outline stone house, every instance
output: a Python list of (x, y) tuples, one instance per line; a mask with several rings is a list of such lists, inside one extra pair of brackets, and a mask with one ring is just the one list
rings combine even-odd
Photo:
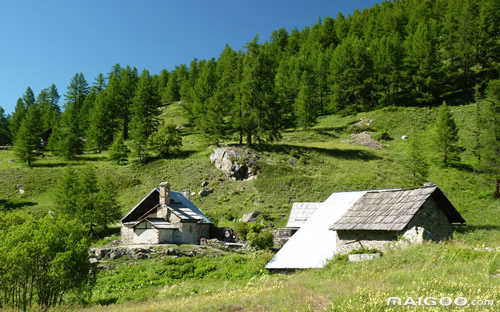
[(123, 244), (161, 244), (165, 243), (182, 244), (200, 244), (200, 238), (209, 238), (211, 221), (189, 200), (189, 192), (183, 193), (171, 191), (169, 182), (162, 182), (159, 187), (154, 189), (147, 195), (131, 210), (121, 219), (121, 238)]
[(440, 241), (450, 239), (453, 231), (451, 223), (462, 223), (466, 222), (439, 188), (435, 186), (406, 190), (368, 191), (337, 221), (329, 229), (336, 232), (336, 239), (337, 253), (346, 254), (353, 250), (362, 248), (383, 250), (392, 242), (399, 240), (410, 243), (421, 243), (425, 241)]
[(321, 268), (337, 254), (345, 254), (360, 248), (383, 250), (395, 243), (420, 243), (425, 240), (432, 241), (438, 241), (445, 240), (451, 237), (453, 230), (452, 223), (464, 223), (465, 221), (440, 189), (434, 185), (419, 188), (406, 190), (398, 189), (374, 190), (332, 193), (324, 202), (319, 203), (314, 212), (305, 218), (306, 211), (292, 211), (288, 225), (295, 226), (299, 229), (286, 242), (266, 266), (267, 269), (280, 270), (314, 268)]

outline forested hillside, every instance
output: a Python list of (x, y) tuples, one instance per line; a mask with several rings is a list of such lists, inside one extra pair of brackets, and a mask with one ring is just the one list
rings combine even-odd
[[(444, 99), (451, 105), (471, 102), (476, 95), (482, 96), (488, 81), (498, 78), (500, 47), (500, 3), (495, 0), (437, 0), (409, 1), (387, 1), (346, 17), (340, 13), (334, 18), (326, 17), (310, 27), (288, 31), (283, 28), (273, 31), (271, 38), (262, 43), (257, 36), (238, 52), (227, 46), (217, 59), (202, 60), (194, 59), (189, 65), (181, 64), (171, 71), (164, 70), (153, 76), (146, 70), (139, 74), (135, 67), (115, 65), (107, 75), (100, 74), (90, 85), (81, 73), (75, 75), (65, 92), (62, 113), (58, 106), (59, 95), (55, 86), (42, 90), (36, 99), (30, 87), (18, 102), (7, 130), (4, 113), (0, 121), (0, 142), (14, 141), (25, 117), (31, 114), (34, 121), (25, 125), (31, 133), (42, 133), (51, 129), (53, 134), (50, 146), (55, 152), (70, 158), (86, 149), (98, 151), (108, 148), (118, 136), (132, 139), (137, 154), (142, 155), (147, 146), (149, 136), (158, 130), (158, 108), (180, 100), (196, 128), (214, 141), (235, 134), (240, 142), (248, 142), (277, 139), (283, 129), (297, 126), (307, 128), (322, 114), (360, 112), (391, 105), (404, 106), (440, 105)], [(86, 138), (85, 143), (77, 138)]]

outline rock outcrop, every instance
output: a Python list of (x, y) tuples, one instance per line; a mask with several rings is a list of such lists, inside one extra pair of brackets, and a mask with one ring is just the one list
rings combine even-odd
[(235, 180), (247, 180), (255, 178), (260, 170), (257, 165), (258, 155), (247, 149), (239, 147), (229, 146), (227, 147), (219, 147), (214, 150), (210, 157), (210, 161), (217, 168), (225, 173), (225, 175)]

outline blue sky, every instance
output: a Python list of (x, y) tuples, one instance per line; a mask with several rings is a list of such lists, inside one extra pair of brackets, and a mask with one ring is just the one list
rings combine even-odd
[(0, 6), (0, 104), (9, 114), (14, 109), (16, 101), (30, 85), (36, 94), (43, 88), (55, 83), (61, 95), (65, 93), (70, 80), (76, 72), (83, 72), (88, 82), (93, 82), (99, 72), (108, 73), (114, 63), (136, 66), (140, 71), (145, 68), (156, 74), (165, 68), (169, 70), (182, 63), (188, 64), (194, 57), (201, 58), (217, 57), (222, 51), (226, 43), (238, 51), (258, 33), (261, 41), (268, 39), (272, 31), (282, 27), (290, 30), (295, 27), (302, 28), (317, 22), (318, 17), (336, 16), (339, 11), (349, 16), (356, 8), (371, 7), (377, 0), (310, 0), (306, 1), (292, 0), (234, 0), (230, 1), (214, 0), (145, 0), (141, 1), (117, 0), (82, 1), (19, 1), (1, 0)]

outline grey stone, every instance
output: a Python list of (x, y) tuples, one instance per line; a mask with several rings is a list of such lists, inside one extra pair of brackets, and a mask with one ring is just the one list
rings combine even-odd
[(257, 165), (258, 155), (247, 149), (239, 147), (222, 147), (216, 148), (210, 156), (211, 163), (218, 169), (224, 172), (225, 175), (235, 180), (247, 180), (255, 177), (259, 172), (259, 168)]
[(297, 163), (297, 159), (293, 157), (289, 159), (288, 162), (291, 166), (295, 166)]
[(241, 219), (241, 222), (248, 223), (252, 223), (256, 221), (260, 213), (256, 211), (252, 211), (252, 212), (244, 214)]
[(143, 252), (138, 252), (131, 255), (131, 257), (135, 259), (144, 259), (149, 258), (148, 254), (147, 254)]
[(348, 260), (352, 262), (358, 262), (370, 260), (381, 257), (381, 254), (379, 253), (373, 253), (369, 254), (352, 254), (348, 255)]
[(297, 230), (298, 229), (286, 228), (280, 228), (273, 230), (273, 241), (275, 245), (280, 246), (280, 247), (284, 245)]
[(204, 188), (197, 194), (201, 197), (203, 197), (207, 196), (213, 192), (213, 189), (211, 188)]

